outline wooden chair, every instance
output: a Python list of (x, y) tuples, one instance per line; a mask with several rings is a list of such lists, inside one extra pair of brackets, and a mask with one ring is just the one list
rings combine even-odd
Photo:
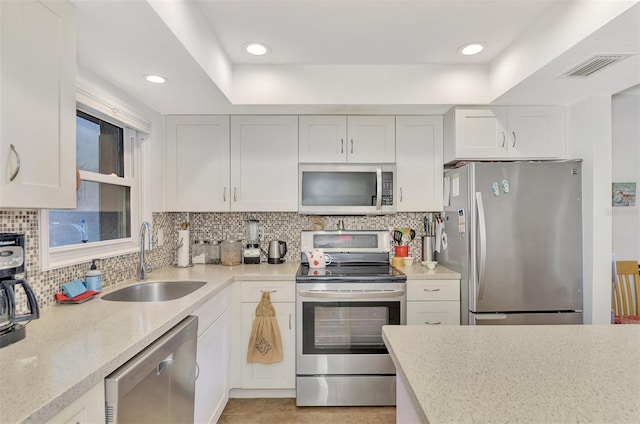
[(613, 298), (614, 314), (617, 316), (636, 316), (640, 315), (640, 275), (638, 267), (638, 261), (616, 261), (616, 270), (618, 279), (614, 289), (614, 300)]

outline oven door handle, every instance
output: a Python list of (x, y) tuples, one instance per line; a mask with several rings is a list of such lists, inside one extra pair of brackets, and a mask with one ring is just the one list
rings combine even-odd
[(404, 296), (406, 292), (401, 290), (396, 290), (392, 291), (382, 291), (360, 292), (343, 292), (321, 291), (299, 291), (298, 294), (303, 297), (313, 298), (336, 299), (367, 299), (393, 297), (400, 297)]

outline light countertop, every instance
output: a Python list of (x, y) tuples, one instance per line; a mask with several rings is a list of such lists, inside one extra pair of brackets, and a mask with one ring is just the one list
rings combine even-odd
[[(109, 302), (97, 297), (81, 304), (55, 305), (42, 309), (40, 319), (28, 323), (25, 340), (0, 349), (0, 423), (42, 423), (71, 403), (179, 322), (213, 297), (225, 287), (238, 280), (290, 280), (293, 285), (299, 262), (274, 265), (269, 264), (232, 266), (210, 265), (198, 265), (188, 268), (169, 267), (157, 270), (148, 275), (148, 282), (162, 280), (192, 280), (207, 281), (206, 285), (183, 298), (164, 302)], [(401, 268), (411, 279), (460, 279), (459, 274), (440, 266), (431, 272), (419, 264)], [(137, 283), (134, 279), (104, 289), (103, 294)]]
[(640, 423), (640, 325), (568, 325), (561, 326), (384, 326), (383, 336), (395, 364), (398, 375), (403, 379), (414, 407), (422, 421), (432, 423), (494, 423), (498, 422), (541, 423)]

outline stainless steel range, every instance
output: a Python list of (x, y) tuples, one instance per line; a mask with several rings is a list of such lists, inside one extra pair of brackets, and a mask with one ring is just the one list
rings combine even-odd
[[(382, 325), (406, 325), (406, 275), (391, 266), (389, 260), (391, 246), (389, 231), (371, 231), (303, 231), (301, 238), (302, 262), (297, 275), (296, 317), (297, 322), (296, 353), (297, 392), (296, 401), (297, 406), (354, 405), (395, 405), (395, 369), (382, 338)], [(311, 268), (306, 253), (321, 248), (330, 263), (324, 268)]]

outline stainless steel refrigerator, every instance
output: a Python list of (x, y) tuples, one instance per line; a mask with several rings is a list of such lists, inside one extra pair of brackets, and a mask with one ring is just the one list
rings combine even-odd
[(581, 161), (563, 161), (559, 162), (479, 162), (469, 163), (459, 168), (445, 170), (445, 190), (444, 227), (446, 235), (446, 249), (441, 248), (437, 258), (439, 263), (461, 272), (461, 323), (473, 325), (528, 324), (581, 324), (583, 299), (582, 262), (581, 176)]

